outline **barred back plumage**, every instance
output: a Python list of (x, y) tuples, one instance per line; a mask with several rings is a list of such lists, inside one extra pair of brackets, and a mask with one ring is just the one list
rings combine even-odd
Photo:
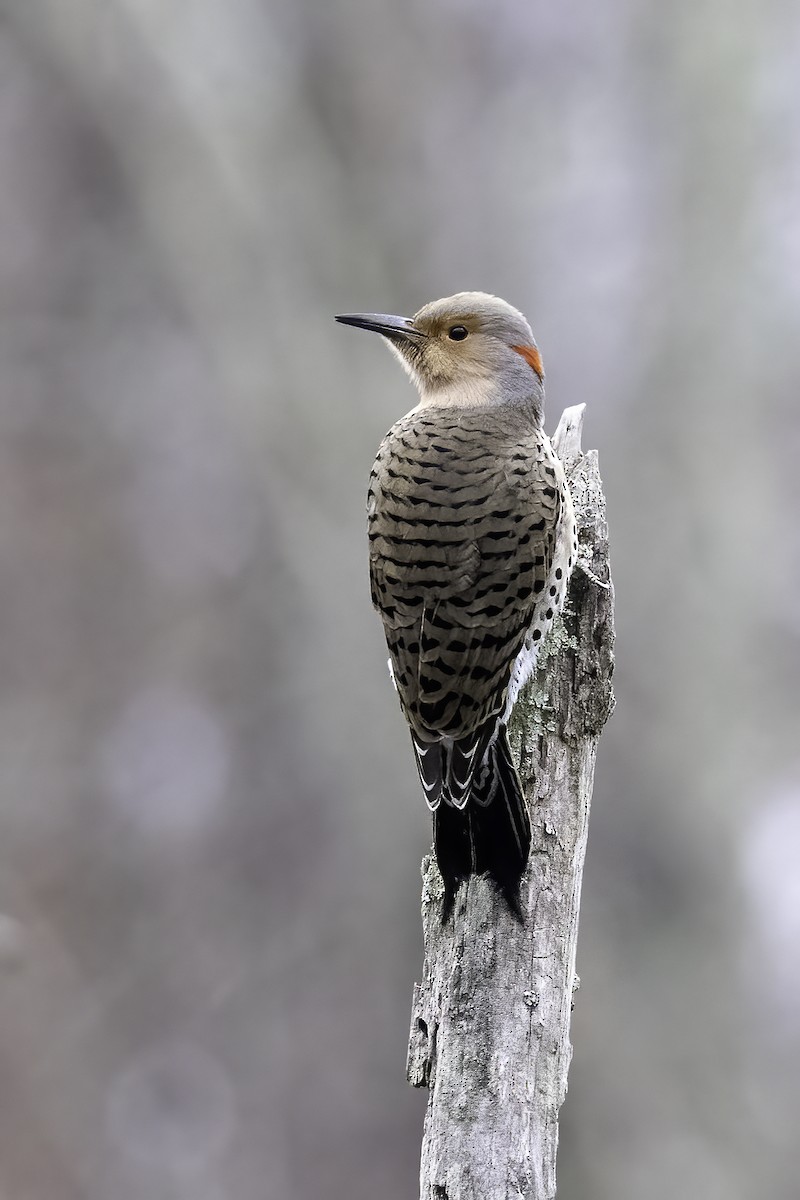
[[(546, 437), (527, 413), (499, 408), (457, 412), (432, 409), (415, 410), (392, 427), (380, 448), (371, 477), (368, 499), (372, 600), (383, 618), (396, 688), (411, 731), (420, 778), (429, 808), (453, 810), (435, 820), (437, 851), (449, 894), (466, 875), (488, 870), (509, 896), (527, 860), (530, 832), (522, 791), (506, 747), (504, 721), (514, 666), (526, 651), (531, 658), (562, 602), (575, 549), (563, 536), (572, 514), (562, 469)], [(492, 811), (476, 811), (476, 805), (485, 804), (497, 769), (498, 742), (503, 751), (502, 800)], [(488, 782), (481, 794), (475, 783), (482, 768)], [(469, 806), (466, 818), (455, 815)]]

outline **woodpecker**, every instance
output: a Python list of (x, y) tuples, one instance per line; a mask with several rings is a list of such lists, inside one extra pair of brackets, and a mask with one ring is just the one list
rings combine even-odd
[(444, 884), (443, 918), (448, 918), (459, 885), (471, 875), (487, 873), (519, 917), (519, 884), (529, 856), (531, 828), (522, 787), (510, 753), (506, 727), (518, 693), (535, 668), (537, 654), (563, 602), (578, 552), (573, 507), (563, 467), (543, 429), (544, 373), (540, 354), (525, 316), (505, 301), (482, 292), (464, 292), (426, 304), (412, 319), (375, 313), (339, 315), (337, 322), (380, 333), (418, 388), (419, 403), (390, 429), (379, 448), (368, 486), (369, 565), (372, 601), (382, 619), (390, 657), (389, 666), (411, 737), (422, 788), (433, 817), (435, 854)]

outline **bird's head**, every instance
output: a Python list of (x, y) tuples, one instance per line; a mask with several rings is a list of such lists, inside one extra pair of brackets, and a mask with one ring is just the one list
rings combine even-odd
[(336, 321), (381, 333), (417, 385), (422, 403), (469, 407), (487, 404), (516, 403), (532, 405), (540, 415), (543, 398), (543, 370), (541, 358), (528, 322), (522, 314), (502, 299), (482, 292), (464, 292), (426, 304), (411, 318), (374, 314), (354, 314), (337, 316)]

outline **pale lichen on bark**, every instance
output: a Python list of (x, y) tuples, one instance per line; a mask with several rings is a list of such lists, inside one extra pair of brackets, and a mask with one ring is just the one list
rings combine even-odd
[(484, 877), (474, 878), (460, 890), (451, 920), (441, 925), (441, 882), (432, 856), (423, 862), (423, 914), (425, 953), (422, 983), (415, 985), (408, 1062), (409, 1083), (430, 1088), (423, 1140), (420, 1179), (422, 1200), (551, 1200), (554, 1195), (559, 1110), (566, 1094), (571, 1048), (569, 1038), (581, 883), (597, 741), (613, 706), (613, 591), (609, 573), (606, 517), (596, 452), (580, 452), (583, 406), (565, 411), (553, 441), (566, 469), (575, 506), (579, 540), (579, 563), (571, 578), (566, 606), (542, 649), (536, 675), (521, 695), (511, 720), (510, 735), (531, 811), (533, 844), (521, 891), (524, 922), (517, 921)]

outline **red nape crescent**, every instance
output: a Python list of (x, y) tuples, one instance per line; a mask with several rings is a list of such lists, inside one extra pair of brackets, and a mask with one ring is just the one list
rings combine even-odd
[(514, 345), (511, 348), (525, 359), (538, 376), (541, 381), (544, 377), (543, 362), (539, 351), (536, 346)]

